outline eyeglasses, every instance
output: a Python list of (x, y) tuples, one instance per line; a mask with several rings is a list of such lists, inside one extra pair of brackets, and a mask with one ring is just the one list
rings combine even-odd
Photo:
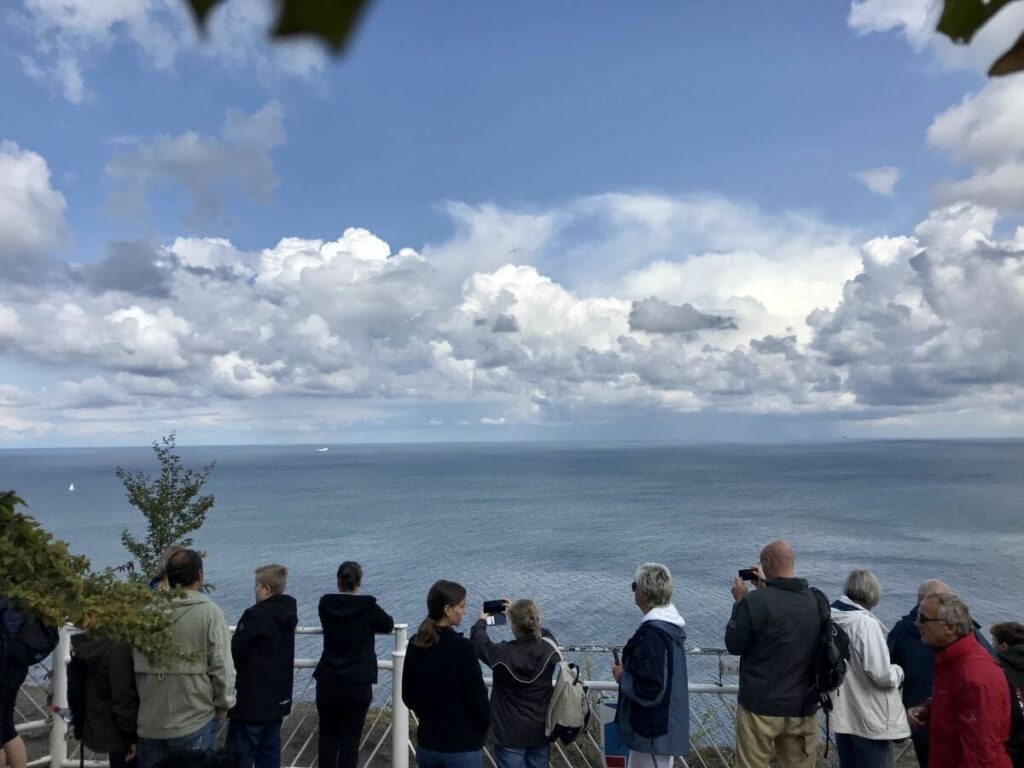
[(631, 591), (636, 592), (637, 590), (637, 582), (633, 581), (632, 583), (631, 581)]
[(917, 615), (916, 622), (918, 624), (922, 624), (934, 622), (945, 623), (949, 623), (942, 620), (937, 617), (933, 618), (926, 617), (920, 614)]

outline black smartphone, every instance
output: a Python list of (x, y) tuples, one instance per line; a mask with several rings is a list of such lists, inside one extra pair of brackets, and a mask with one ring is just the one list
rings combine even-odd
[(504, 600), (499, 599), (497, 600), (492, 600), (484, 601), (483, 606), (483, 612), (490, 615), (500, 614), (504, 614), (506, 609)]
[(745, 569), (741, 569), (737, 572), (740, 578), (745, 581), (749, 581), (754, 582), (758, 580), (758, 575), (756, 570), (752, 568), (747, 568)]

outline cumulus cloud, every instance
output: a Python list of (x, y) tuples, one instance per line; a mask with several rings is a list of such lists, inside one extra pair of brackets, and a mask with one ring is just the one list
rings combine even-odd
[(87, 71), (101, 54), (119, 43), (130, 43), (143, 61), (159, 70), (169, 70), (182, 55), (192, 55), (213, 59), (250, 77), (254, 73), (265, 79), (281, 76), (308, 78), (320, 72), (325, 64), (325, 55), (317, 46), (302, 41), (266, 46), (266, 31), (270, 26), (276, 5), (269, 0), (234, 1), (222, 4), (212, 14), (206, 39), (200, 40), (185, 4), (177, 0), (24, 0), (13, 14), (26, 34), (17, 55), (23, 70), (28, 76), (52, 83), (69, 102), (79, 104), (88, 96)]
[[(458, 248), (473, 248), (471, 212), (450, 241), (425, 250), (397, 249), (366, 230), (351, 228), (334, 240), (287, 237), (259, 251), (241, 251), (224, 238), (179, 238), (164, 246), (125, 245), (140, 261), (139, 272), (115, 279), (117, 246), (97, 265), (80, 267), (63, 286), (0, 287), (0, 350), (6, 359), (62, 374), (51, 386), (50, 407), (115, 419), (178, 413), (212, 426), (253, 418), (305, 430), (351, 418), (379, 419), (379, 408), (421, 410), (409, 423), (428, 426), (439, 404), (474, 407), (473, 425), (596, 422), (624, 413), (715, 411), (867, 418), (970, 408), (1005, 409), (1020, 401), (1024, 358), (1016, 329), (1024, 322), (1023, 231), (1010, 241), (995, 240), (996, 213), (980, 206), (960, 205), (937, 210), (908, 235), (853, 243), (850, 234), (801, 217), (768, 214), (734, 203), (741, 215), (729, 235), (678, 230), (669, 220), (674, 210), (700, 222), (695, 200), (620, 196), (613, 202), (621, 224), (649, 254), (645, 261), (629, 263), (617, 282), (556, 279), (549, 271), (572, 273), (564, 248), (569, 227), (584, 242), (609, 239), (626, 247), (626, 235), (604, 225), (596, 235), (579, 229), (602, 203), (587, 199), (530, 215), (509, 212), (512, 229), (527, 220), (549, 222), (531, 246), (533, 264), (515, 260), (457, 274), (452, 265), (470, 261)], [(704, 221), (717, 223), (726, 203), (712, 200)], [(491, 228), (501, 228), (501, 211), (483, 211)]]
[(176, 136), (160, 135), (149, 141), (130, 144), (119, 149), (105, 168), (112, 187), (111, 206), (117, 212), (141, 217), (145, 212), (146, 199), (153, 189), (170, 184), (182, 186), (190, 195), (191, 207), (188, 216), (192, 224), (207, 225), (218, 220), (221, 213), (221, 194), (228, 188), (236, 188), (258, 201), (267, 202), (278, 182), (269, 152), (284, 142), (284, 110), (280, 102), (270, 101), (251, 116), (229, 111), (219, 138), (207, 137), (192, 131)]
[(916, 51), (928, 50), (942, 66), (952, 69), (967, 69), (983, 72), (1003, 53), (1013, 45), (1024, 26), (1024, 8), (1018, 3), (1011, 3), (1001, 10), (978, 31), (969, 45), (957, 45), (935, 30), (942, 11), (942, 0), (852, 0), (848, 17), (849, 26), (860, 34), (881, 33), (893, 31), (899, 32)]
[(0, 141), (0, 277), (10, 280), (29, 281), (42, 277), (50, 266), (52, 253), (66, 235), (65, 211), (66, 203), (64, 196), (52, 186), (49, 166), (44, 158), (31, 150), (21, 148), (12, 141)]
[(990, 206), (1024, 211), (1024, 82), (1019, 78), (991, 79), (980, 92), (966, 96), (961, 103), (940, 114), (929, 128), (927, 136), (929, 144), (947, 152), (958, 162), (972, 166), (973, 173), (966, 179), (944, 182), (939, 190), (948, 201), (969, 200)]
[(101, 261), (80, 266), (77, 273), (82, 282), (94, 292), (119, 291), (154, 297), (165, 297), (169, 296), (170, 278), (169, 264), (166, 253), (143, 241), (111, 242), (107, 245), (108, 255)]
[(870, 191), (883, 196), (892, 196), (896, 184), (900, 178), (901, 174), (898, 168), (891, 166), (885, 166), (851, 173), (851, 176), (866, 186)]
[(719, 315), (706, 314), (698, 311), (689, 303), (676, 306), (660, 300), (654, 296), (639, 302), (633, 301), (629, 317), (629, 325), (632, 330), (666, 334), (681, 333), (690, 333), (702, 330), (737, 329), (736, 322), (731, 318)]

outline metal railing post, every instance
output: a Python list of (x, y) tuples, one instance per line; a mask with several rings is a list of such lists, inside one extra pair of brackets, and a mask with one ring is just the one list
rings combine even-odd
[(408, 625), (404, 623), (394, 624), (395, 646), (395, 650), (404, 651), (407, 645), (407, 633)]
[(392, 725), (391, 729), (392, 745), (392, 768), (409, 768), (409, 711), (402, 699), (402, 684), (406, 652), (404, 648), (393, 652), (392, 705)]
[(51, 657), (52, 669), (52, 707), (55, 713), (51, 715), (49, 746), (50, 764), (51, 768), (63, 768), (67, 758), (67, 723), (62, 713), (68, 709), (67, 686), (67, 670), (70, 659), (70, 627), (64, 626), (59, 629), (59, 641)]

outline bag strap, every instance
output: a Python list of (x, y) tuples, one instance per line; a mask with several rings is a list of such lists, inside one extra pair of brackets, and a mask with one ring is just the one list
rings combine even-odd
[(549, 637), (545, 636), (542, 636), (542, 640), (550, 645), (554, 649), (554, 653), (558, 656), (559, 660), (564, 660), (564, 658), (561, 650), (557, 643)]

